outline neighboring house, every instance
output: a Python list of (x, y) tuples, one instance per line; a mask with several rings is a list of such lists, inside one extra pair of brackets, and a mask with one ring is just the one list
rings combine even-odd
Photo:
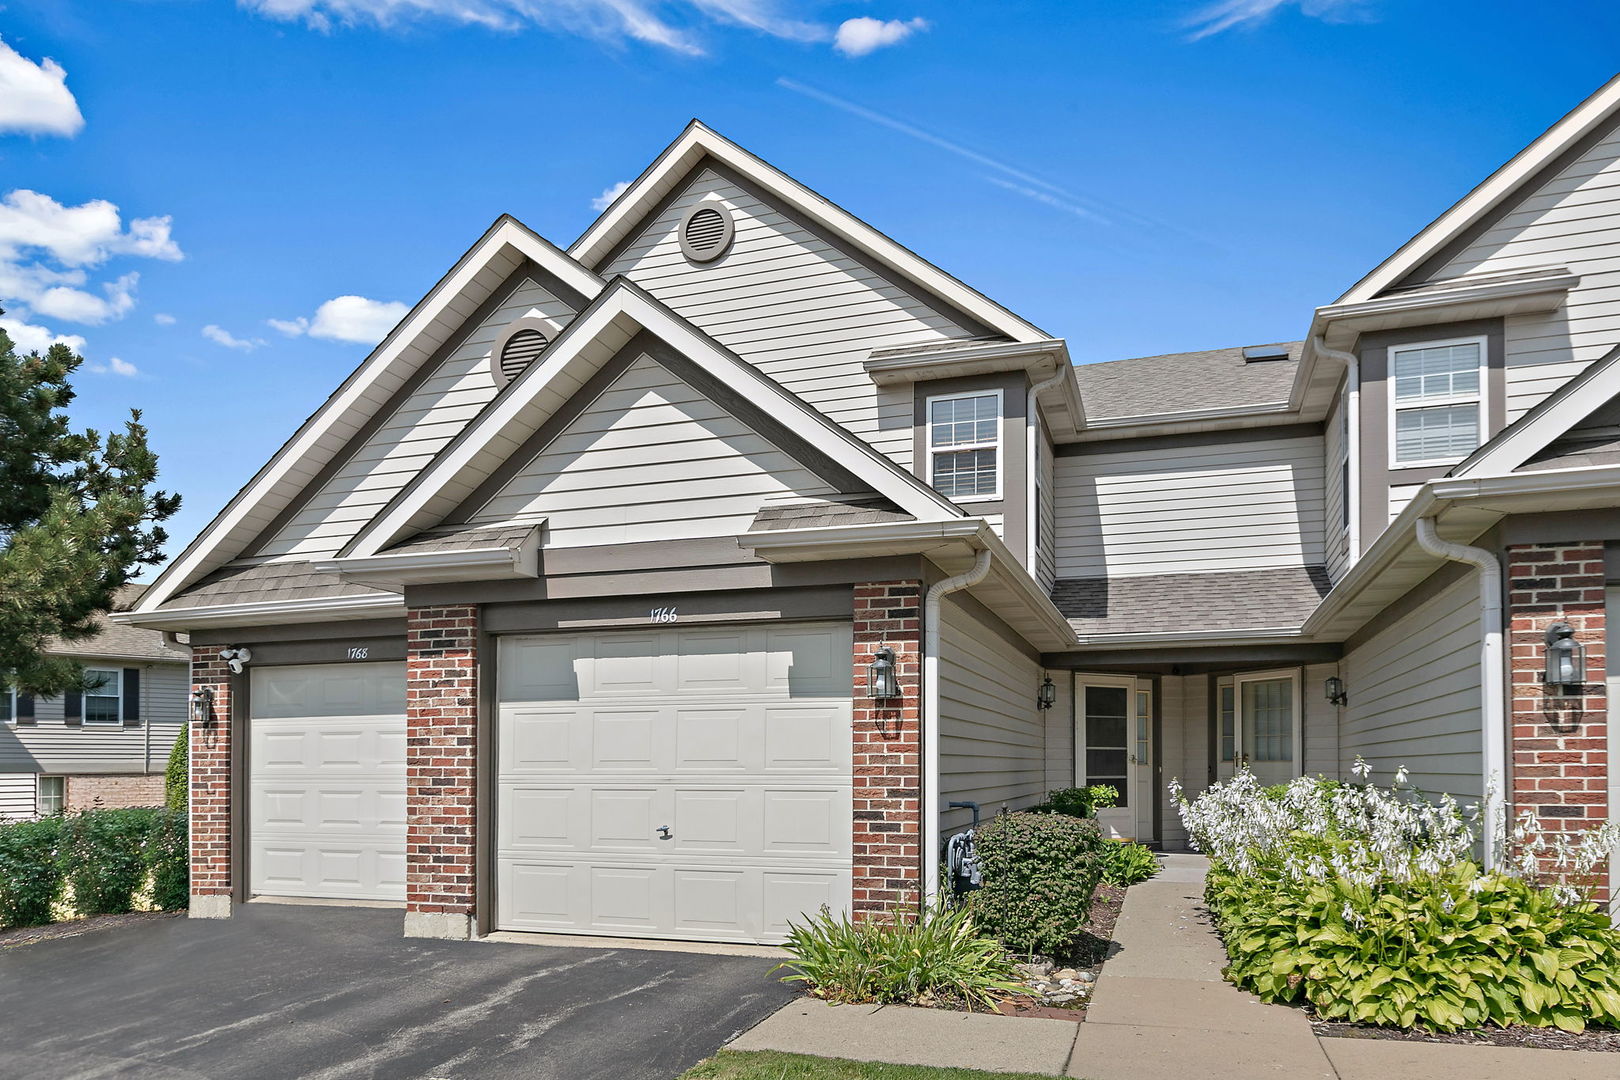
[[(36, 698), (0, 686), (0, 820), (12, 820), (98, 806), (115, 807), (163, 805), (164, 773), (172, 746), (187, 715), (190, 650), (167, 633), (102, 620), (97, 635), (84, 641), (52, 643), (47, 653), (75, 658), (94, 682), (93, 688), (55, 698)], [(131, 584), (118, 592), (114, 610), (128, 610), (146, 587)]]
[[(1603, 662), (1609, 585), (1620, 573), (1620, 100), (1612, 82), (1335, 302), (1314, 312), (1305, 341), (1072, 366), (1064, 344), (695, 122), (565, 252), (503, 216), (155, 582), (127, 622), (191, 633), (199, 707), (212, 710), (193, 733), (193, 914), (218, 916), (253, 894), (403, 902), (407, 934), (461, 936), (501, 929), (722, 940), (780, 940), (788, 920), (823, 903), (865, 914), (913, 899), (936, 879), (940, 837), (984, 809), (1029, 806), (1054, 786), (1110, 782), (1124, 797), (1103, 819), (1116, 834), (1174, 847), (1186, 840), (1165, 789), (1177, 777), (1195, 791), (1247, 763), (1269, 782), (1311, 772), (1343, 777), (1360, 755), (1386, 780), (1403, 764), (1422, 787), (1477, 799), (1498, 774), (1513, 805), (1574, 828), (1600, 821), (1616, 794)], [(1587, 650), (1578, 686), (1543, 687), (1546, 628), (1564, 621)]]

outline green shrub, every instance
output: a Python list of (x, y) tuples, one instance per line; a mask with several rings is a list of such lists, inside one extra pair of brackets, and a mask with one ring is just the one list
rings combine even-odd
[(983, 877), (983, 886), (967, 895), (967, 904), (981, 928), (1011, 948), (1026, 953), (1065, 955), (1078, 943), (1087, 923), (1090, 905), (1099, 878), (1106, 842), (1096, 822), (1060, 814), (1020, 812), (998, 816), (980, 828), (975, 842)]
[(1112, 887), (1124, 888), (1155, 876), (1160, 870), (1158, 859), (1151, 850), (1140, 844), (1129, 842), (1114, 842), (1107, 845), (1103, 854), (1101, 869), (1101, 883)]
[(814, 995), (836, 1003), (911, 1003), (928, 994), (957, 996), (969, 1005), (993, 1006), (995, 994), (1016, 991), (1010, 958), (997, 941), (980, 935), (967, 908), (946, 909), (937, 905), (919, 918), (852, 923), (846, 915), (833, 916), (825, 907), (805, 925), (791, 924), (786, 948), (794, 957), (773, 969), (794, 971), (782, 980), (804, 982)]
[(59, 849), (63, 820), (57, 816), (34, 821), (23, 821), (0, 826), (0, 928), (41, 925), (52, 921), (52, 908), (62, 895), (63, 878)]
[(85, 916), (132, 911), (134, 896), (145, 880), (147, 869), (143, 846), (159, 811), (149, 808), (87, 810), (63, 817), (61, 849), (65, 875), (72, 889), (75, 909)]
[(1029, 808), (1031, 812), (1059, 813), (1081, 818), (1094, 818), (1096, 810), (1116, 806), (1118, 798), (1118, 790), (1110, 785), (1093, 785), (1088, 787), (1051, 790), (1045, 802)]
[(143, 860), (151, 875), (151, 902), (158, 910), (176, 910), (186, 907), (189, 902), (189, 842), (187, 813), (165, 808), (156, 812), (144, 842)]
[(1589, 1023), (1620, 1027), (1620, 935), (1595, 903), (1568, 904), (1528, 881), (1499, 874), (1483, 875), (1473, 863), (1462, 863), (1436, 879), (1354, 886), (1335, 876), (1301, 881), (1277, 872), (1239, 874), (1214, 866), (1208, 877), (1206, 898), (1222, 931), (1229, 958), (1228, 978), (1271, 1002), (1307, 1002), (1326, 1019), (1448, 1031), (1485, 1024), (1551, 1026), (1579, 1032)]
[(165, 805), (172, 810), (184, 811), (188, 810), (189, 788), (188, 765), (188, 734), (189, 724), (183, 723), (170, 753), (166, 767), (164, 780), (165, 796)]

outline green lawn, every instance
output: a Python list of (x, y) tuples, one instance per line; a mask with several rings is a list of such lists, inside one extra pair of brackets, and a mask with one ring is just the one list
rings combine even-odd
[(765, 1051), (723, 1051), (688, 1071), (678, 1080), (992, 1080), (1051, 1080), (1038, 1074), (988, 1072), (966, 1069), (924, 1067), (862, 1062)]

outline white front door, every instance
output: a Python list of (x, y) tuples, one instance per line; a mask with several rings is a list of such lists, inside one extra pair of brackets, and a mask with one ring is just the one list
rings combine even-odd
[(1301, 687), (1298, 672), (1289, 670), (1247, 673), (1219, 680), (1219, 778), (1227, 779), (1240, 767), (1246, 764), (1263, 785), (1283, 784), (1301, 775), (1302, 727)]
[(826, 905), (835, 912), (849, 909), (852, 888), (851, 625), (779, 623), (732, 627), (701, 627), (508, 637), (499, 646), (496, 826), (497, 924), (504, 929), (748, 942), (780, 942), (794, 922)]
[(1119, 792), (1116, 806), (1098, 811), (1096, 818), (1108, 836), (1145, 841), (1153, 839), (1151, 764), (1152, 699), (1150, 681), (1126, 676), (1076, 675), (1076, 786), (1109, 785)]
[(251, 892), (258, 895), (401, 901), (405, 898), (406, 797), (405, 672), (402, 662), (251, 668), (249, 710), (249, 879)]

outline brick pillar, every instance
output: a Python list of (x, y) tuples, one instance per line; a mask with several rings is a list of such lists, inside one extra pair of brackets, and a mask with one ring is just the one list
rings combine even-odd
[[(853, 667), (853, 917), (859, 920), (915, 908), (921, 897), (921, 743), (919, 721), (921, 678), (920, 582), (892, 581), (854, 586)], [(874, 652), (885, 645), (894, 650), (902, 697), (879, 708), (867, 694), (867, 669)]]
[[(1511, 814), (1533, 809), (1545, 830), (1580, 830), (1598, 827), (1609, 816), (1605, 647), (1606, 626), (1604, 545), (1600, 540), (1576, 544), (1518, 545), (1508, 547), (1508, 612), (1510, 620), (1512, 717)], [(1587, 682), (1578, 695), (1550, 694), (1543, 682), (1545, 666), (1545, 630), (1555, 622), (1568, 622), (1585, 648)], [(1607, 867), (1597, 884), (1601, 896), (1607, 898)]]
[(231, 839), (233, 788), (232, 776), (231, 715), (233, 677), (227, 664), (218, 658), (219, 647), (198, 647), (191, 663), (192, 690), (206, 689), (213, 693), (212, 717), (205, 723), (190, 718), (190, 702), (187, 706), (190, 771), (189, 802), (190, 840), (190, 917), (219, 919), (231, 915), (234, 874)]
[(478, 698), (477, 671), (478, 609), (472, 605), (408, 609), (407, 616), (407, 653), (406, 910), (404, 926), (405, 936), (466, 939), (472, 935), (475, 894), (475, 795)]

